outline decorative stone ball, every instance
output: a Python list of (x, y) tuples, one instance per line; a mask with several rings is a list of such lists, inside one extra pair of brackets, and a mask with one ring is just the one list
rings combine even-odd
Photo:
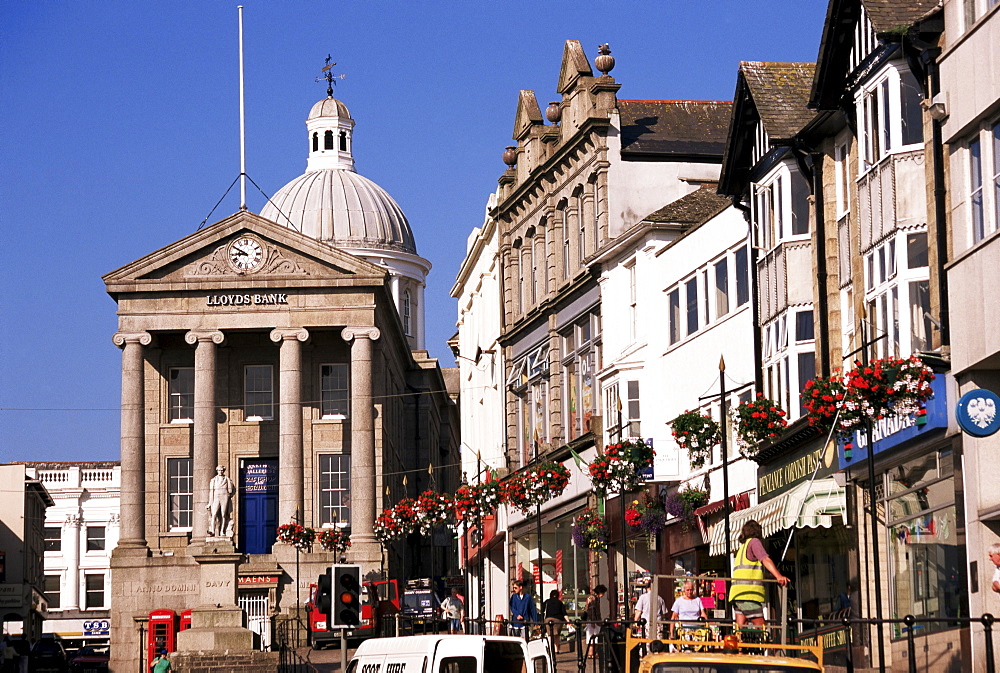
[(595, 65), (600, 72), (604, 75), (606, 75), (615, 67), (615, 60), (611, 53), (609, 46), (610, 45), (606, 43), (599, 46), (599, 54), (595, 59)]
[(507, 166), (512, 167), (516, 165), (517, 161), (517, 156), (516, 147), (512, 146), (508, 146), (503, 153), (502, 157), (503, 161)]
[(562, 108), (560, 102), (550, 102), (546, 110), (546, 118), (549, 122), (554, 124), (560, 122), (561, 118), (561, 112)]

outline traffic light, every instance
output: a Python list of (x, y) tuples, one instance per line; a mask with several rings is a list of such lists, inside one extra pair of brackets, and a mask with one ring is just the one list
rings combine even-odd
[(326, 572), (318, 577), (315, 601), (315, 609), (325, 616), (327, 628), (329, 631), (332, 621), (332, 568), (328, 568)]
[(360, 626), (362, 602), (361, 593), (361, 569), (359, 565), (335, 565), (331, 567), (332, 581), (332, 599), (333, 603), (331, 625), (336, 626), (354, 628)]

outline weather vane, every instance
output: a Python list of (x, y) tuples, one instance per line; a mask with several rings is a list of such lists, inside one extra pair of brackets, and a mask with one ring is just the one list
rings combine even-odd
[(326, 65), (322, 69), (323, 75), (315, 78), (316, 83), (325, 80), (326, 80), (328, 84), (327, 95), (332, 98), (333, 94), (334, 80), (343, 79), (347, 76), (343, 74), (338, 75), (334, 75), (332, 69), (338, 63), (332, 62), (332, 57), (328, 54), (325, 60)]

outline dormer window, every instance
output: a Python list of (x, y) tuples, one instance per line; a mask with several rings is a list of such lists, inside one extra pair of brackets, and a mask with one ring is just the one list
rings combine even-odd
[(347, 151), (347, 135), (346, 131), (341, 131), (339, 135), (339, 147), (340, 151)]
[(332, 130), (327, 130), (324, 135), (324, 150), (330, 150), (334, 149), (334, 135)]

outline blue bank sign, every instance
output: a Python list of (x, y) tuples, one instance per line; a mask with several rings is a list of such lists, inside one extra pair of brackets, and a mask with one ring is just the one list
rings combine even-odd
[[(938, 374), (932, 382), (933, 396), (926, 404), (926, 415), (919, 423), (915, 417), (907, 416), (902, 417), (893, 415), (876, 421), (873, 426), (873, 453), (878, 454), (898, 447), (936, 429), (946, 428), (948, 423), (948, 409), (945, 376)], [(851, 438), (846, 442), (842, 438), (838, 443), (838, 457), (841, 469), (851, 467), (865, 461), (869, 455), (865, 430), (859, 430), (854, 432)], [(845, 443), (852, 444), (850, 460), (845, 457)]]
[(956, 420), (963, 431), (968, 434), (977, 437), (985, 437), (993, 434), (1000, 430), (1000, 396), (987, 389), (978, 389), (967, 392), (963, 395), (956, 406)]

